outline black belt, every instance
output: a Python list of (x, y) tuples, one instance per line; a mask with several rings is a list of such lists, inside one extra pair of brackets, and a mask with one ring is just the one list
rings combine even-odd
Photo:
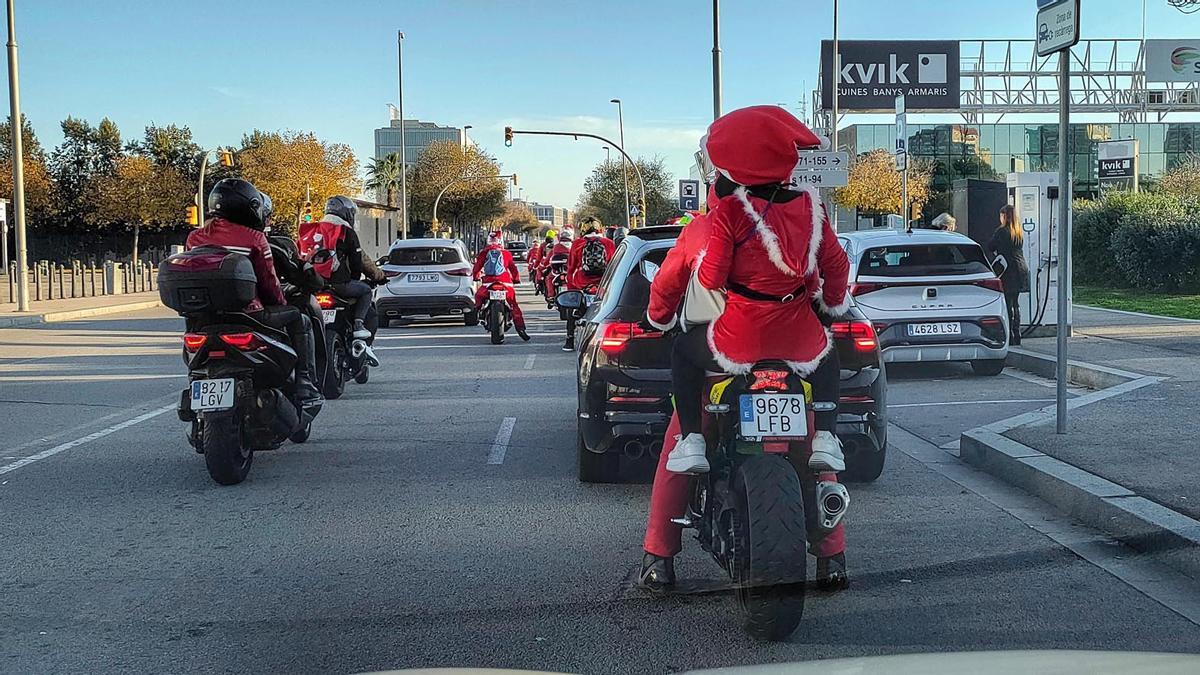
[(728, 282), (726, 285), (729, 291), (749, 299), (767, 302), (771, 302), (788, 303), (798, 298), (803, 297), (803, 293), (806, 289), (806, 285), (802, 285), (792, 292), (782, 297), (764, 294), (741, 285), (734, 282)]

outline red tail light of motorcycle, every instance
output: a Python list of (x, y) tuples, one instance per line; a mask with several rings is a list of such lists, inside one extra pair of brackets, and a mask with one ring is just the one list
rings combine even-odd
[(244, 332), (242, 333), (226, 333), (220, 335), (221, 340), (230, 346), (243, 351), (256, 350), (266, 346), (253, 332)]
[(315, 295), (319, 307), (323, 309), (330, 309), (334, 308), (336, 302), (334, 296), (330, 293), (322, 292)]
[(748, 388), (752, 391), (760, 391), (764, 390), (777, 391), (788, 391), (787, 378), (790, 372), (786, 370), (764, 370), (751, 371), (755, 379)]
[(182, 337), (186, 351), (194, 353), (200, 350), (207, 343), (207, 335), (195, 333), (187, 333)]
[(830, 327), (834, 339), (851, 339), (856, 349), (860, 351), (872, 351), (878, 346), (876, 330), (869, 322), (856, 320), (835, 322)]
[(633, 322), (614, 322), (603, 325), (599, 346), (601, 350), (608, 354), (618, 354), (624, 349), (630, 340), (636, 339), (662, 337), (662, 332), (653, 330), (648, 330)]

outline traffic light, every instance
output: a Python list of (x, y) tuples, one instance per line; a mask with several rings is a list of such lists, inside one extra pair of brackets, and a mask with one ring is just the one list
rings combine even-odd
[(518, 177), (516, 173), (512, 174), (512, 182), (514, 186), (518, 185)]
[(511, 126), (506, 126), (504, 130), (504, 134), (505, 144), (506, 147), (511, 147), (513, 142), (513, 130)]
[(307, 223), (311, 223), (313, 220), (312, 207), (312, 203), (309, 201), (305, 201), (302, 216), (302, 222)]
[(198, 210), (196, 206), (192, 205), (187, 207), (186, 216), (188, 224), (194, 226), (198, 226)]
[(233, 160), (233, 152), (225, 150), (221, 150), (219, 153), (219, 159), (221, 166), (228, 167), (232, 167), (234, 163)]

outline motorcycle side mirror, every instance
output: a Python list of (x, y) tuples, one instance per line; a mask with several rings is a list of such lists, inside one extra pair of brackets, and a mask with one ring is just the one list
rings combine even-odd
[(640, 264), (641, 274), (649, 281), (652, 283), (661, 266), (651, 260), (643, 260)]
[(582, 291), (573, 290), (560, 292), (554, 299), (558, 307), (565, 309), (577, 309), (583, 306), (584, 299)]

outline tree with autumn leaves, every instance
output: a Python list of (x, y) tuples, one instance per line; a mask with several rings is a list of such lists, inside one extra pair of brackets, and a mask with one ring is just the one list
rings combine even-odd
[(434, 204), (440, 192), (442, 196), (438, 206), (438, 219), (443, 228), (448, 225), (455, 232), (467, 225), (487, 222), (502, 213), (507, 184), (501, 177), (499, 166), (495, 159), (474, 146), (464, 147), (454, 141), (431, 143), (423, 152), (410, 174), (408, 185), (411, 219), (432, 222)]
[(275, 222), (289, 230), (295, 227), (306, 198), (316, 205), (337, 194), (353, 195), (359, 192), (358, 167), (357, 160), (348, 145), (321, 141), (313, 133), (287, 132), (265, 132), (256, 130), (244, 137), (241, 147), (235, 150), (233, 173), (249, 181), (272, 198), (275, 211)]
[(132, 229), (132, 260), (137, 260), (139, 255), (139, 239), (142, 228), (171, 226), (179, 223), (181, 213), (191, 203), (192, 187), (189, 181), (171, 164), (158, 164), (151, 158), (139, 155), (128, 155), (115, 158), (113, 172), (101, 177), (91, 186), (90, 202), (96, 207), (90, 215), (93, 222), (115, 224)]
[[(842, 207), (887, 214), (900, 214), (903, 208), (902, 173), (896, 169), (894, 155), (884, 150), (876, 150), (859, 156), (850, 168), (848, 185), (834, 191), (834, 201)], [(910, 209), (919, 211), (929, 199), (933, 168), (929, 162), (909, 160), (908, 167), (908, 194)]]

